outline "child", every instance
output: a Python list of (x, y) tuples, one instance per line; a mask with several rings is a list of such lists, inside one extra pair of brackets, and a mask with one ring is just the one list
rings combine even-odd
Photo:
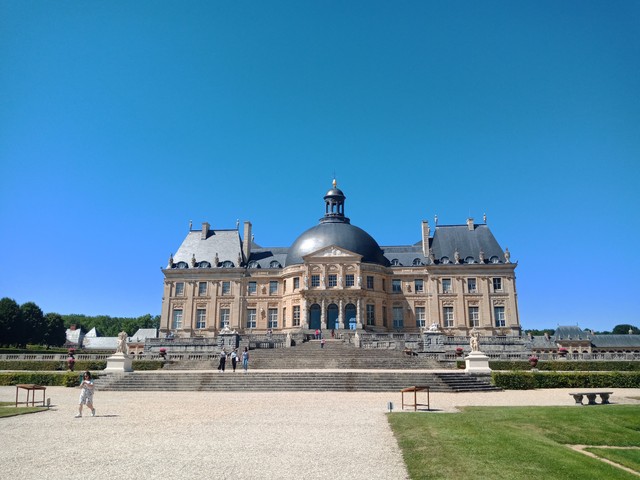
[(94, 383), (90, 372), (86, 371), (83, 375), (83, 379), (80, 385), (81, 391), (79, 402), (79, 409), (78, 414), (74, 417), (77, 418), (83, 417), (82, 416), (83, 405), (86, 404), (91, 411), (91, 415), (95, 417), (95, 408), (93, 407), (93, 403)]

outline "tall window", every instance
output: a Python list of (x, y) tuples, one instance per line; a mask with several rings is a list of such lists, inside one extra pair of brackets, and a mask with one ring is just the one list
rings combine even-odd
[(451, 279), (449, 278), (443, 278), (442, 281), (442, 289), (443, 293), (452, 293), (452, 286)]
[(375, 305), (371, 304), (367, 304), (366, 307), (366, 324), (370, 326), (371, 326), (375, 325)]
[(386, 292), (386, 279), (383, 278), (382, 281), (382, 290)]
[(278, 310), (275, 308), (271, 308), (269, 309), (268, 310), (268, 328), (277, 328), (278, 326)]
[(196, 328), (198, 329), (202, 329), (206, 328), (206, 309), (197, 309), (196, 312)]
[(353, 287), (355, 284), (355, 279), (354, 274), (346, 274), (345, 277), (345, 286), (348, 287)]
[(415, 279), (414, 282), (414, 289), (415, 293), (419, 293), (423, 292), (424, 288), (424, 284), (422, 279)]
[(320, 285), (320, 276), (316, 274), (313, 274), (311, 277), (311, 287), (319, 287)]
[(400, 307), (393, 307), (393, 327), (396, 328), (403, 328), (404, 324), (403, 319), (403, 307), (399, 306)]
[(283, 307), (282, 312), (283, 310), (282, 319), (283, 319), (282, 324), (282, 328), (286, 328), (287, 324), (286, 318), (286, 307)]
[(184, 294), (184, 283), (182, 282), (177, 282), (175, 285), (175, 296), (183, 296)]
[(247, 309), (247, 313), (246, 328), (253, 329), (257, 328), (256, 327), (256, 309)]
[(447, 306), (448, 307), (443, 307), (444, 326), (449, 328), (454, 326), (454, 312), (453, 307)]
[(367, 289), (369, 289), (373, 290), (374, 288), (374, 277), (372, 276), (367, 276), (366, 279), (366, 285)]
[(198, 296), (206, 296), (207, 292), (207, 282), (199, 282), (198, 285)]
[(426, 318), (425, 307), (416, 307), (415, 309), (416, 321), (416, 326), (420, 328), (421, 327), (425, 327), (426, 322)]
[(251, 295), (256, 295), (257, 293), (257, 282), (253, 281), (249, 281), (251, 282), (248, 282), (248, 294)]
[(172, 328), (175, 329), (180, 329), (182, 328), (183, 318), (183, 310), (181, 309), (174, 309), (173, 312)]
[(298, 290), (300, 287), (300, 278), (298, 277), (294, 277), (293, 282), (293, 286), (294, 290)]
[(392, 282), (392, 292), (395, 293), (400, 293), (402, 290), (401, 280), (397, 279), (393, 279)]
[(337, 285), (337, 275), (335, 274), (329, 274), (328, 277), (328, 287), (336, 287)]
[(475, 306), (470, 306), (468, 309), (469, 322), (469, 326), (474, 327), (479, 327), (479, 307)]
[(477, 283), (476, 278), (468, 278), (467, 281), (467, 285), (468, 293), (477, 293)]
[(505, 311), (505, 307), (503, 306), (495, 306), (494, 309), (495, 326), (498, 327), (505, 327), (506, 325)]
[(387, 307), (385, 306), (383, 306), (383, 310), (382, 315), (383, 313), (383, 326), (386, 327), (387, 325)]
[(494, 292), (498, 292), (502, 291), (503, 288), (502, 283), (502, 278), (498, 277), (497, 278), (493, 278), (493, 286)]
[(300, 306), (296, 306), (293, 306), (293, 326), (300, 326)]
[(223, 281), (222, 284), (222, 295), (229, 295), (231, 292), (231, 286), (230, 281)]
[(224, 328), (229, 326), (230, 316), (230, 309), (226, 308), (221, 308), (220, 311), (220, 328)]
[(278, 292), (278, 282), (276, 281), (270, 281), (269, 284), (269, 295), (276, 295)]

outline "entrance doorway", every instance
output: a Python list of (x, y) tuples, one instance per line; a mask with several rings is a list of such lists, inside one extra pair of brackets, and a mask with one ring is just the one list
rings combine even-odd
[(327, 325), (329, 329), (339, 328), (338, 324), (339, 309), (336, 304), (330, 304), (327, 309)]
[(345, 307), (345, 328), (353, 330), (357, 329), (356, 328), (356, 318), (357, 310), (354, 304), (349, 303)]
[(320, 329), (322, 328), (321, 321), (321, 307), (317, 304), (312, 304), (309, 310), (309, 328), (313, 330)]

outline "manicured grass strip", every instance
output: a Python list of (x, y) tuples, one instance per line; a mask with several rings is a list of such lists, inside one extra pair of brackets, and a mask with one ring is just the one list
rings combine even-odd
[(490, 478), (495, 479), (545, 479), (590, 478), (629, 479), (638, 477), (570, 449), (566, 444), (627, 446), (640, 446), (640, 407), (633, 405), (612, 405), (596, 407), (469, 407), (456, 414), (412, 413), (391, 413), (388, 417), (399, 444), (412, 479)]
[(37, 412), (47, 410), (47, 408), (39, 407), (15, 407), (15, 402), (0, 402), (0, 418), (8, 417), (25, 414)]
[(590, 448), (585, 448), (585, 450), (598, 456), (609, 460), (624, 466), (640, 473), (640, 449), (626, 449), (606, 448), (588, 447)]

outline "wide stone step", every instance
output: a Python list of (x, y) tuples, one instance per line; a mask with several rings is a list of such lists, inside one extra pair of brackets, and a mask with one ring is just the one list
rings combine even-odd
[(96, 380), (96, 388), (107, 391), (111, 390), (124, 391), (128, 390), (145, 391), (361, 391), (366, 392), (397, 391), (408, 386), (417, 385), (429, 385), (434, 392), (496, 390), (489, 383), (488, 378), (470, 377), (466, 381), (464, 373), (439, 379), (438, 374), (419, 372), (388, 372), (382, 373), (360, 372), (270, 372), (252, 371), (246, 374), (239, 371), (235, 373), (187, 372), (175, 373), (151, 372), (137, 372), (109, 375)]

